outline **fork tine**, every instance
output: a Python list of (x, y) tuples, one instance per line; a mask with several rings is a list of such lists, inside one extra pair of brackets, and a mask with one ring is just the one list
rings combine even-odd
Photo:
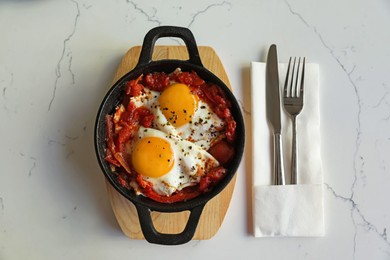
[(303, 98), (304, 81), (305, 69), (305, 56), (303, 59), (302, 70), (301, 79), (299, 93), (299, 97), (302, 98)]
[[(300, 67), (301, 59), (299, 56), (297, 64), (297, 70), (296, 74), (292, 74), (295, 75), (296, 75), (295, 83), (295, 87), (293, 93), (290, 95), (293, 97), (298, 97), (299, 92), (298, 85), (299, 81), (299, 77)], [(295, 59), (294, 60), (295, 62)]]
[(287, 97), (288, 95), (288, 91), (289, 75), (291, 64), (292, 57), (290, 57), (289, 60), (286, 76), (284, 87), (284, 89), (283, 93), (284, 97)]
[(289, 88), (290, 92), (289, 92), (290, 94), (289, 95), (290, 97), (294, 97), (293, 85), (294, 83), (294, 78), (296, 66), (296, 58), (295, 56), (293, 61), (292, 68), (291, 79), (290, 86), (290, 90)]

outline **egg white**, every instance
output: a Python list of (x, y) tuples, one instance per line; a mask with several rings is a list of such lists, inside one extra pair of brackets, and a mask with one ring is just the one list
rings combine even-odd
[(219, 165), (218, 161), (206, 151), (199, 146), (191, 142), (152, 128), (148, 128), (140, 127), (137, 134), (127, 146), (129, 154), (130, 152), (131, 154), (137, 141), (147, 137), (158, 137), (168, 141), (174, 153), (174, 164), (171, 170), (165, 175), (156, 178), (143, 176), (143, 179), (153, 184), (153, 189), (159, 194), (169, 196), (176, 191), (179, 191), (186, 187), (195, 185), (199, 182), (202, 175), (209, 170)]
[(138, 107), (143, 106), (151, 110), (155, 117), (153, 123), (153, 128), (159, 129), (165, 133), (173, 135), (192, 142), (206, 150), (207, 150), (223, 135), (224, 127), (224, 123), (212, 110), (209, 105), (201, 100), (198, 100), (196, 109), (191, 121), (179, 127), (172, 125), (164, 115), (159, 104), (158, 99), (161, 93), (159, 92), (150, 90), (145, 87), (144, 93), (139, 96), (129, 99)]

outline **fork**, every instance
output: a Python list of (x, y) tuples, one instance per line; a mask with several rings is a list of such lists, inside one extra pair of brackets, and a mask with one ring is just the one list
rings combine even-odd
[(291, 117), (292, 123), (292, 146), (291, 169), (291, 184), (297, 184), (298, 154), (298, 146), (297, 135), (296, 118), (302, 110), (303, 106), (304, 83), (305, 65), (305, 57), (302, 62), (300, 57), (297, 62), (295, 56), (293, 62), (291, 57), (290, 57), (286, 76), (283, 94), (283, 103), (284, 107), (287, 112)]

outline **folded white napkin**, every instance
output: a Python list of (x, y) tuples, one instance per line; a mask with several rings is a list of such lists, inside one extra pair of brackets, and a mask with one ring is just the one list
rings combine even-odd
[[(253, 202), (254, 236), (259, 237), (282, 236), (324, 236), (323, 178), (320, 148), (320, 124), (319, 101), (319, 65), (306, 63), (304, 94), (304, 106), (301, 114), (297, 117), (298, 159), (298, 185), (291, 185), (277, 186), (272, 184), (273, 165), (271, 164), (273, 153), (273, 136), (270, 130), (266, 114), (265, 85), (265, 63), (251, 62), (252, 96), (252, 127), (253, 145), (252, 149), (253, 161), (253, 186), (254, 198)], [(292, 128), (291, 120), (287, 113), (281, 108), (282, 130), (286, 183), (290, 183), (290, 175)], [(279, 64), (280, 89), (282, 89), (288, 64)]]

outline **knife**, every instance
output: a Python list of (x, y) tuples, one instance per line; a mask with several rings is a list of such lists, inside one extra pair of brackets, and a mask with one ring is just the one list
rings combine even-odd
[(279, 86), (278, 65), (276, 45), (272, 44), (269, 49), (266, 66), (266, 112), (270, 127), (273, 133), (274, 145), (274, 184), (279, 185), (285, 185), (284, 165), (283, 160), (282, 138), (281, 131), (280, 90)]

